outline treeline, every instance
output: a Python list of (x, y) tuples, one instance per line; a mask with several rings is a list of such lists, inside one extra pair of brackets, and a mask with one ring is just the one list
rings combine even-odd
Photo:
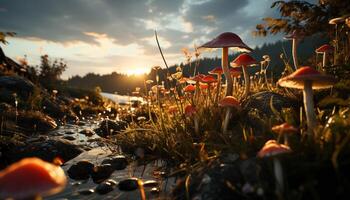
[[(117, 92), (120, 94), (130, 94), (137, 87), (144, 88), (143, 81), (149, 79), (155, 80), (155, 72), (150, 70), (150, 73), (142, 76), (119, 74), (121, 73), (113, 72), (110, 74), (103, 75), (92, 73), (90, 73), (82, 77), (80, 76), (74, 76), (66, 81), (69, 86), (87, 89), (93, 89), (98, 86), (103, 90), (101, 91), (112, 93)], [(263, 46), (255, 48), (251, 55), (258, 61), (262, 60), (262, 55), (270, 55), (271, 61), (268, 73), (269, 75), (274, 74), (274, 77), (279, 77), (285, 66), (280, 56), (283, 53), (286, 59), (292, 64), (291, 51), (291, 41), (278, 41), (277, 43), (265, 44)], [(315, 65), (315, 57), (316, 59), (315, 49), (328, 41), (328, 39), (321, 36), (307, 37), (299, 43), (298, 52), (298, 56), (300, 65)], [(189, 63), (181, 63), (178, 65), (171, 66), (169, 69), (170, 74), (175, 73), (177, 67), (182, 67), (184, 76), (188, 77), (193, 75), (194, 69), (198, 62), (197, 69), (198, 73), (207, 74), (212, 69), (221, 65), (221, 59), (219, 56), (214, 58), (201, 58), (199, 61), (193, 60)], [(164, 68), (160, 73), (161, 81), (166, 78), (167, 71)], [(259, 67), (249, 69), (253, 72), (259, 71)], [(232, 61), (236, 55), (229, 55), (229, 61)]]

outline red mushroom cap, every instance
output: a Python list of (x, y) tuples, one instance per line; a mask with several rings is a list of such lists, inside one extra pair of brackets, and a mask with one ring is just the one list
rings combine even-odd
[(62, 168), (58, 166), (44, 161), (38, 158), (25, 158), (11, 165), (2, 171), (0, 173), (0, 199), (12, 198), (17, 199), (22, 199), (32, 197), (39, 195), (43, 196), (50, 195), (57, 193), (64, 189), (67, 181), (66, 177)]
[(252, 49), (245, 44), (237, 34), (230, 32), (226, 32), (217, 36), (217, 37), (210, 41), (200, 46), (200, 48), (215, 48), (232, 47), (236, 48), (239, 51), (252, 51)]
[(185, 108), (185, 115), (187, 116), (191, 116), (195, 114), (196, 112), (196, 108), (193, 106), (189, 104), (189, 106), (188, 104)]
[(266, 157), (268, 157), (284, 153), (288, 153), (292, 151), (291, 150), (290, 147), (287, 146), (282, 144), (278, 144), (275, 140), (268, 140), (270, 141), (266, 142), (262, 149), (259, 151), (257, 156), (261, 158)]
[(182, 90), (185, 92), (194, 92), (196, 88), (194, 88), (196, 87), (192, 85), (188, 85)]
[(306, 66), (300, 68), (288, 76), (281, 78), (278, 82), (279, 86), (300, 89), (304, 89), (304, 82), (307, 81), (311, 81), (312, 83), (312, 88), (315, 89), (322, 89), (332, 87), (337, 81), (335, 78), (329, 75), (323, 74), (316, 70), (308, 66)]
[(200, 84), (200, 89), (204, 90), (208, 89), (208, 85), (206, 84)]
[(277, 125), (273, 127), (272, 126), (272, 131), (276, 132), (277, 133), (294, 133), (298, 131), (298, 129), (291, 125), (287, 123), (282, 123), (284, 124)]
[(211, 83), (217, 82), (217, 81), (214, 77), (210, 75), (208, 75), (204, 76), (201, 80), (201, 82), (210, 84)]
[(227, 96), (225, 97), (218, 102), (219, 106), (224, 107), (236, 107), (234, 108), (240, 109), (240, 105), (238, 100), (232, 96)]
[(331, 45), (327, 44), (325, 44), (315, 50), (316, 53), (319, 53), (332, 52), (334, 51), (334, 49)]
[(242, 74), (242, 70), (241, 72), (242, 69), (239, 67), (231, 67), (233, 68), (229, 68), (230, 74), (235, 77), (237, 77)]
[(222, 67), (217, 67), (212, 70), (208, 72), (210, 73), (208, 74), (215, 74), (219, 75), (223, 74), (223, 70)]
[(233, 67), (246, 66), (252, 65), (257, 63), (257, 61), (252, 57), (248, 54), (244, 53), (242, 54), (241, 54), (234, 60), (229, 64)]
[(196, 82), (200, 82), (201, 80), (205, 75), (201, 74), (199, 74), (193, 77), (191, 77), (186, 81), (191, 84), (196, 84)]

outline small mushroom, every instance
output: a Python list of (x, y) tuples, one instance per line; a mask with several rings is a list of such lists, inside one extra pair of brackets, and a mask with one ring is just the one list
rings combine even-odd
[(250, 78), (248, 72), (246, 68), (249, 66), (257, 63), (257, 61), (249, 55), (245, 53), (240, 55), (237, 58), (230, 63), (232, 67), (237, 67), (242, 66), (245, 82), (245, 88), (243, 96), (243, 98), (245, 98), (249, 95), (250, 91)]
[(273, 160), (274, 172), (276, 183), (276, 192), (279, 198), (279, 199), (283, 199), (282, 197), (284, 189), (283, 170), (281, 164), (279, 160), (276, 156), (280, 154), (289, 153), (291, 152), (291, 149), (287, 146), (282, 144), (278, 144), (275, 140), (270, 140), (265, 143), (265, 144), (260, 151), (259, 151), (257, 156), (260, 158), (268, 157), (272, 157)]
[(300, 31), (295, 30), (291, 33), (293, 34), (287, 35), (283, 38), (287, 40), (292, 40), (292, 54), (295, 70), (297, 70), (299, 65), (298, 64), (297, 51), (297, 47), (298, 43), (301, 39), (302, 38), (304, 37), (304, 34)]
[(189, 106), (188, 104), (185, 108), (185, 115), (189, 117), (193, 116), (195, 129), (195, 133), (198, 134), (199, 132), (199, 128), (198, 119), (196, 115), (197, 109), (193, 106), (189, 104)]
[(6, 199), (11, 198), (16, 199), (20, 199), (41, 198), (41, 196), (47, 196), (55, 194), (63, 190), (66, 184), (67, 180), (64, 172), (61, 167), (44, 161), (38, 158), (26, 158), (19, 161), (11, 165), (5, 169), (0, 172), (0, 199)]
[(240, 110), (240, 106), (238, 101), (232, 96), (227, 96), (220, 100), (219, 105), (221, 107), (226, 107), (226, 112), (224, 120), (222, 126), (222, 130), (224, 134), (227, 134), (228, 123), (231, 115), (232, 109), (235, 108), (238, 110)]
[(272, 131), (273, 131), (280, 135), (279, 136), (277, 141), (279, 144), (279, 138), (283, 136), (284, 138), (284, 145), (289, 146), (288, 135), (292, 133), (296, 133), (298, 130), (298, 129), (291, 125), (287, 123), (282, 123), (284, 124), (277, 125), (273, 127), (272, 126)]
[(331, 45), (327, 44), (325, 44), (315, 50), (316, 54), (317, 53), (323, 54), (323, 58), (322, 67), (324, 71), (326, 65), (327, 53), (330, 53), (334, 51), (334, 49)]
[(303, 93), (304, 105), (306, 114), (308, 129), (308, 135), (313, 136), (314, 129), (316, 126), (316, 117), (314, 109), (313, 94), (313, 89), (323, 89), (332, 87), (336, 83), (336, 79), (329, 75), (323, 74), (312, 68), (308, 66), (300, 68), (293, 73), (288, 76), (281, 78), (278, 82), (279, 86), (298, 89), (302, 89)]
[(236, 50), (249, 52), (253, 50), (244, 43), (243, 42), (239, 36), (234, 33), (230, 32), (226, 32), (217, 36), (217, 37), (210, 41), (200, 46), (199, 48), (221, 48), (222, 50), (222, 64), (221, 64), (226, 80), (226, 86), (227, 84), (226, 92), (226, 96), (228, 96), (232, 95), (233, 89), (232, 79), (229, 72), (228, 65), (228, 49), (232, 47)]
[(208, 72), (210, 73), (209, 74), (217, 75), (218, 79), (217, 77), (217, 89), (215, 99), (215, 104), (218, 100), (221, 88), (221, 77), (223, 73), (223, 69), (221, 67), (217, 67), (212, 70)]

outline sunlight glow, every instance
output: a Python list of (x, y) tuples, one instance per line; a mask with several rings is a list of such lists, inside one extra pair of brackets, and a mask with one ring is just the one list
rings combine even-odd
[(130, 69), (126, 71), (126, 74), (129, 75), (142, 75), (148, 73), (149, 73), (150, 69), (144, 68), (132, 68), (134, 69)]

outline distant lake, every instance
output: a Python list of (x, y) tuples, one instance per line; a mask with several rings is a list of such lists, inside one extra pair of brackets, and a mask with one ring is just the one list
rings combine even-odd
[(102, 96), (111, 100), (115, 102), (121, 103), (122, 104), (126, 104), (130, 101), (138, 101), (136, 100), (143, 102), (143, 98), (141, 97), (132, 96), (122, 95), (115, 94), (109, 93), (101, 92), (101, 96)]

